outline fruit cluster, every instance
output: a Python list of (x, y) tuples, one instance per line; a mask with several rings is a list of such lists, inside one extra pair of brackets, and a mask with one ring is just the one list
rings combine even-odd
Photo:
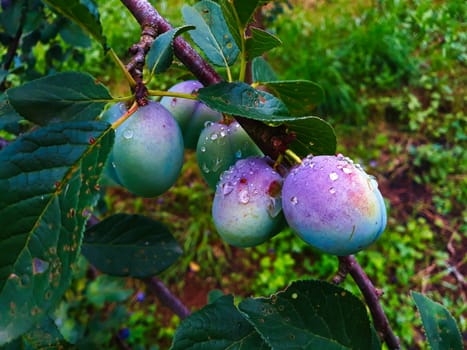
[[(336, 255), (347, 255), (356, 253), (374, 242), (382, 233), (386, 225), (386, 207), (376, 181), (350, 159), (341, 155), (333, 156), (329, 155), (309, 156), (290, 169), (285, 169), (265, 156), (236, 121), (226, 124), (221, 114), (210, 109), (199, 101), (175, 97), (163, 97), (160, 103), (153, 101), (140, 108), (116, 130), (115, 144), (109, 159), (108, 172), (113, 179), (135, 194), (146, 197), (156, 196), (164, 192), (174, 184), (181, 170), (185, 148), (195, 149), (201, 173), (211, 188), (215, 189), (212, 211), (213, 220), (219, 234), (227, 243), (241, 247), (251, 247), (262, 243), (277, 234), (288, 225), (307, 243), (325, 252)], [(192, 94), (203, 85), (196, 81), (187, 81), (173, 86), (169, 91)], [(102, 117), (109, 122), (114, 122), (127, 111), (124, 104), (116, 103)]]

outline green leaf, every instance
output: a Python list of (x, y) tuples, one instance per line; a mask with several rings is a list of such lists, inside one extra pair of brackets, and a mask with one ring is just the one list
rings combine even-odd
[(103, 33), (97, 6), (95, 5), (93, 1), (71, 0), (42, 0), (56, 11), (74, 22), (78, 25), (95, 39), (106, 49), (106, 39)]
[(0, 234), (0, 345), (13, 339), (26, 331), (44, 316), (51, 307), (55, 305), (67, 288), (71, 277), (71, 268), (79, 252), (85, 225), (91, 209), (99, 195), (98, 181), (113, 143), (114, 132), (106, 122), (73, 122), (71, 123), (53, 124), (21, 136), (0, 152), (0, 221), (3, 225)]
[(346, 290), (326, 282), (309, 280), (294, 282), (284, 291), (267, 298), (248, 298), (240, 303), (239, 308), (268, 344), (274, 349), (282, 349), (286, 343), (288, 349), (318, 349), (322, 350), (339, 349), (360, 349), (365, 350), (371, 348), (371, 333), (370, 324), (365, 306), (359, 299)]
[(270, 50), (283, 44), (282, 43), (281, 40), (274, 35), (264, 30), (255, 27), (251, 27), (251, 37), (247, 38), (246, 43), (246, 50), (248, 59), (250, 60), (261, 55)]
[(53, 122), (95, 120), (107, 104), (112, 98), (106, 87), (97, 81), (91, 75), (75, 72), (66, 72), (44, 77), (24, 84), (18, 87), (7, 90), (7, 95), (10, 103), (15, 110), (25, 118), (39, 125), (44, 125)]
[(286, 106), (278, 99), (271, 94), (263, 91), (257, 90), (245, 83), (241, 82), (231, 83), (221, 82), (221, 83), (202, 88), (198, 90), (198, 98), (204, 103), (211, 108), (228, 114), (240, 116), (263, 121), (276, 122), (306, 118), (308, 117), (298, 117), (290, 116)]
[(125, 288), (125, 280), (120, 278), (116, 278), (111, 276), (105, 275), (100, 275), (87, 286), (85, 294), (89, 302), (98, 307), (103, 307), (106, 302), (110, 303), (117, 302), (121, 302), (127, 299), (133, 293), (133, 289)]
[(336, 136), (334, 130), (330, 124), (320, 118), (311, 116), (304, 119), (287, 122), (287, 128), (289, 132), (294, 133), (296, 138), (290, 145), (290, 149), (296, 153), (299, 157), (303, 158), (310, 154), (317, 155), (335, 155), (337, 145)]
[(432, 350), (443, 350), (447, 349), (452, 350), (462, 350), (463, 347), (461, 335), (455, 320), (448, 310), (442, 305), (417, 292), (412, 291), (411, 294), (421, 315), (424, 329), (429, 343)]
[(240, 25), (238, 21), (238, 18), (234, 4), (234, 3), (228, 0), (220, 0), (219, 3), (225, 20), (229, 31), (238, 47), (242, 47), (242, 37), (244, 36), (244, 32), (245, 28)]
[(250, 21), (250, 20), (259, 4), (259, 0), (236, 0), (234, 1), (233, 1), (240, 23), (244, 29), (246, 27)]
[(208, 349), (212, 350), (237, 349), (246, 349), (265, 350), (270, 348), (263, 341), (252, 325), (250, 325), (234, 305), (232, 295), (227, 295), (218, 298), (212, 303), (207, 305), (184, 320), (177, 329), (172, 343), (171, 350), (195, 350)]
[(25, 346), (35, 350), (76, 349), (73, 345), (65, 341), (62, 335), (58, 329), (53, 319), (47, 316), (37, 324), (27, 333), (23, 336), (24, 348)]
[(0, 98), (0, 129), (5, 129), (9, 127), (9, 126), (13, 124), (17, 124), (22, 119), (10, 105), (6, 95), (1, 93)]
[(317, 84), (311, 81), (305, 80), (293, 80), (289, 81), (268, 81), (260, 82), (259, 84), (267, 88), (268, 91), (283, 101), (292, 115), (309, 115), (314, 110), (317, 105), (323, 101), (324, 97), (324, 93), (321, 87)]
[(183, 6), (182, 11), (184, 19), (187, 24), (195, 26), (195, 30), (190, 31), (190, 35), (193, 40), (200, 48), (211, 62), (216, 65), (226, 67), (232, 65), (235, 61), (239, 53), (239, 49), (231, 33), (223, 16), (221, 8), (218, 4), (208, 0), (197, 2), (195, 6)]
[(173, 58), (173, 40), (179, 35), (187, 31), (196, 28), (193, 26), (184, 26), (172, 29), (158, 36), (152, 45), (146, 57), (148, 70), (151, 72), (151, 75), (161, 73), (167, 70), (170, 66), (172, 62)]
[(253, 82), (273, 81), (277, 80), (277, 76), (273, 69), (267, 61), (262, 57), (255, 57), (252, 61), (252, 76)]
[(91, 227), (85, 234), (82, 250), (83, 255), (97, 268), (105, 273), (116, 276), (148, 277), (156, 275), (170, 266), (178, 259), (183, 251), (166, 226), (161, 223), (140, 215), (116, 214)]

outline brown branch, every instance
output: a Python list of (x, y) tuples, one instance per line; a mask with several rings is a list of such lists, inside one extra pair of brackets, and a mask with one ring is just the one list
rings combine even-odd
[(381, 339), (384, 340), (390, 349), (400, 349), (400, 342), (397, 336), (393, 332), (386, 315), (380, 303), (379, 299), (382, 294), (380, 290), (376, 289), (367, 275), (357, 261), (354, 256), (350, 255), (351, 256), (343, 256), (339, 257), (339, 268), (338, 275), (334, 278), (334, 282), (338, 283), (342, 282), (346, 274), (350, 274), (361, 291), (372, 315), (374, 325)]

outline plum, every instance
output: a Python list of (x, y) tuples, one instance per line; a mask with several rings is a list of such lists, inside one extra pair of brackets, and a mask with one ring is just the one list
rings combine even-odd
[(272, 161), (266, 157), (251, 157), (238, 160), (233, 166), (223, 173), (217, 186), (213, 202), (212, 215), (215, 226), (220, 236), (229, 244), (240, 247), (249, 247), (261, 244), (279, 232), (284, 226), (284, 222), (281, 205), (281, 190), (283, 179), (281, 175), (272, 168)]
[(385, 229), (387, 217), (385, 204), (375, 179), (367, 174), (361, 167), (345, 156), (309, 156), (303, 160), (301, 164), (291, 169), (284, 181), (282, 192), (282, 204), (285, 217), (288, 224), (305, 242), (325, 252), (340, 256), (353, 254), (372, 244), (381, 234)]
[(151, 101), (146, 105), (138, 108), (136, 112), (116, 129), (114, 145), (111, 154), (115, 171), (121, 184), (134, 194), (144, 197), (152, 197), (162, 194), (174, 184), (180, 173), (184, 157), (184, 145), (180, 127), (169, 111), (157, 102)]
[(221, 174), (234, 164), (237, 160), (251, 156), (263, 156), (262, 152), (248, 135), (238, 122), (235, 121), (228, 125), (214, 122), (207, 122), (206, 126), (200, 134), (196, 150), (197, 160), (199, 166), (203, 177), (211, 188), (214, 190)]
[[(209, 108), (205, 104), (200, 101), (177, 97), (164, 96), (160, 102), (163, 106), (169, 110), (177, 121), (182, 131), (185, 147), (189, 149), (195, 149), (199, 135), (203, 128), (206, 121), (220, 121), (222, 118), (222, 114)], [(189, 80), (174, 85), (167, 91), (172, 92), (178, 92), (190, 94), (194, 93), (203, 86), (199, 81), (193, 80)]]

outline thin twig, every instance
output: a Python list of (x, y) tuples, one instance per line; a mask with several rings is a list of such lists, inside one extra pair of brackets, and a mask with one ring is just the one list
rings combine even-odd
[(374, 325), (381, 338), (384, 340), (390, 349), (400, 349), (400, 342), (398, 337), (394, 333), (390, 325), (387, 317), (380, 303), (381, 291), (375, 288), (375, 287), (367, 275), (357, 261), (354, 256), (350, 255), (351, 256), (343, 256), (339, 257), (340, 268), (339, 269), (340, 273), (337, 279), (341, 280), (346, 273), (350, 274), (361, 291), (372, 315)]

